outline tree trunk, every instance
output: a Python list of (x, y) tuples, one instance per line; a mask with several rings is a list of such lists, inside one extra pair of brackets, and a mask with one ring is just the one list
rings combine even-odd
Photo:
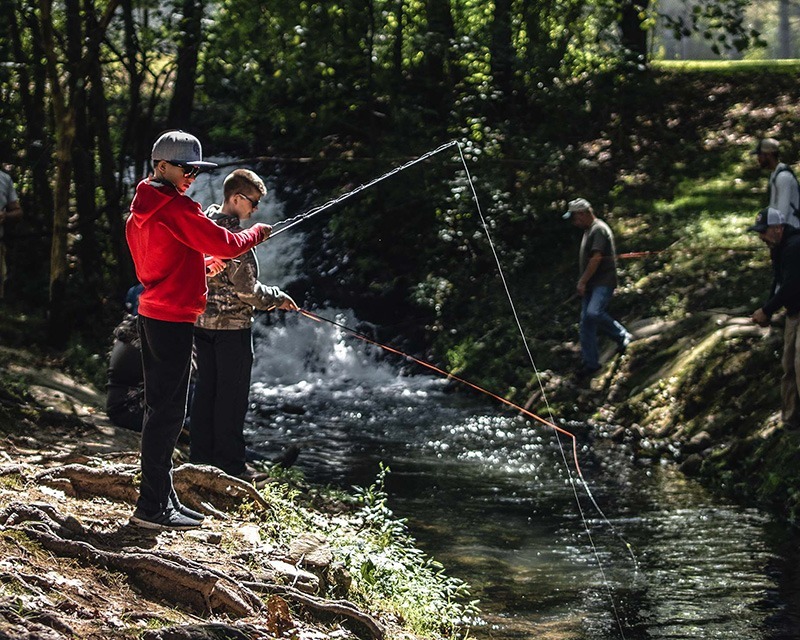
[[(121, 299), (124, 292), (134, 281), (133, 267), (124, 234), (123, 215), (120, 201), (121, 197), (117, 184), (114, 156), (108, 124), (109, 119), (106, 99), (102, 77), (102, 69), (99, 58), (95, 56), (90, 61), (89, 125), (96, 140), (100, 166), (100, 183), (104, 196), (105, 203), (103, 209), (108, 222), (111, 249), (116, 270), (113, 276), (113, 286), (116, 294)], [(87, 33), (97, 35), (98, 26), (93, 12), (87, 14)], [(124, 170), (124, 164), (120, 168), (120, 175)]]
[(790, 19), (790, 0), (779, 0), (778, 13), (779, 11), (778, 38), (779, 48), (778, 53), (778, 57), (784, 59), (788, 59), (793, 57), (792, 37)]
[[(76, 71), (70, 74), (71, 111), (75, 126), (75, 143), (72, 147), (74, 190), (77, 238), (74, 249), (79, 259), (79, 267), (83, 285), (82, 303), (87, 305), (83, 312), (94, 314), (98, 312), (101, 305), (103, 271), (100, 257), (101, 253), (97, 238), (97, 217), (94, 151), (94, 136), (89, 127), (87, 75)], [(78, 70), (82, 68), (84, 32), (89, 39), (90, 30), (81, 19), (89, 23), (88, 15), (93, 13), (91, 2), (81, 13), (77, 0), (66, 0), (68, 16), (75, 14), (76, 20), (68, 19), (67, 46), (68, 62), (71, 69)]]
[(491, 43), (490, 48), (492, 72), (496, 88), (502, 92), (506, 104), (512, 98), (513, 90), (514, 50), (512, 42), (511, 17), (512, 0), (495, 0), (493, 20), (491, 30)]
[(124, 133), (120, 147), (117, 163), (120, 169), (117, 181), (117, 190), (122, 198), (123, 191), (124, 167), (130, 162), (137, 177), (144, 176), (147, 155), (146, 147), (150, 134), (149, 127), (145, 126), (145, 118), (143, 114), (141, 89), (144, 80), (143, 61), (140, 61), (140, 56), (145, 57), (138, 45), (134, 15), (133, 0), (123, 0), (122, 5), (125, 50), (123, 59), (128, 73), (130, 87)]
[(190, 125), (195, 91), (198, 59), (202, 35), (203, 0), (183, 0), (183, 15), (180, 25), (182, 38), (177, 57), (177, 69), (174, 92), (170, 104), (168, 119), (168, 126), (185, 130)]
[(392, 77), (391, 88), (392, 95), (396, 97), (401, 94), (401, 88), (403, 85), (403, 56), (404, 34), (404, 0), (396, 0), (396, 7), (395, 11), (396, 17), (396, 25), (394, 31), (394, 39), (392, 53), (393, 62), (391, 76)]
[(66, 296), (68, 269), (67, 260), (70, 184), (72, 172), (72, 147), (75, 136), (75, 125), (73, 115), (69, 108), (57, 62), (58, 58), (56, 47), (52, 13), (52, 0), (39, 0), (45, 64), (50, 82), (50, 91), (53, 111), (56, 143), (56, 179), (50, 263), (50, 276), (48, 318), (48, 340), (52, 346), (63, 348), (66, 344), (71, 330)]
[(432, 105), (438, 114), (437, 122), (442, 130), (446, 130), (447, 115), (452, 104), (451, 94), (452, 88), (449, 59), (450, 46), (455, 37), (455, 31), (449, 1), (445, 0), (427, 0), (426, 4), (428, 27), (425, 49), (426, 65), (426, 76), (428, 95), (428, 104)]
[(643, 26), (643, 21), (641, 16), (648, 8), (651, 0), (626, 0), (621, 9), (621, 16), (619, 24), (621, 33), (621, 43), (629, 53), (632, 59), (641, 62), (646, 62), (648, 53), (647, 44), (647, 32)]
[(21, 27), (16, 10), (9, 13), (10, 29), (15, 61), (20, 64), (17, 68), (21, 100), (26, 118), (26, 145), (29, 155), (27, 159), (32, 175), (32, 192), (29, 196), (32, 206), (30, 211), (26, 211), (25, 216), (31, 226), (40, 229), (49, 228), (50, 222), (49, 214), (53, 209), (53, 195), (49, 175), (51, 147), (46, 129), (45, 88), (47, 84), (46, 69), (42, 64), (33, 64), (30, 60), (42, 60), (44, 56), (40, 27), (35, 18), (35, 0), (29, 0), (27, 7), (20, 6), (27, 18), (26, 23), (31, 35), (30, 41), (32, 52), (30, 59), (23, 48)]

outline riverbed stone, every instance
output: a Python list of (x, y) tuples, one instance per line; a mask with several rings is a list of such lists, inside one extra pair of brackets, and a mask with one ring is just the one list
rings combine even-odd
[(691, 437), (685, 444), (683, 447), (684, 452), (688, 454), (697, 453), (709, 448), (713, 444), (713, 440), (710, 434), (706, 431), (700, 431)]

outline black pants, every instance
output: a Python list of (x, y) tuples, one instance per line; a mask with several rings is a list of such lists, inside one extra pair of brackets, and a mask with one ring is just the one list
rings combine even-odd
[(211, 330), (195, 328), (195, 341), (197, 360), (197, 373), (190, 417), (190, 459), (193, 463), (213, 465), (232, 475), (239, 475), (245, 471), (245, 442), (243, 432), (245, 416), (248, 408), (253, 353), (251, 329), (227, 330)]
[(145, 391), (145, 406), (141, 445), (141, 462), (142, 476), (137, 507), (147, 513), (161, 512), (167, 507), (172, 491), (172, 456), (184, 421), (190, 373), (193, 338), (193, 324), (161, 321), (139, 315), (138, 327), (142, 345), (142, 357)]

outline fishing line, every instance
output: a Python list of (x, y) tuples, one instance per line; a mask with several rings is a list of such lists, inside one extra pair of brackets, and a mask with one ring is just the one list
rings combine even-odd
[(571, 438), (573, 443), (573, 458), (577, 472), (582, 478), (577, 452), (577, 439), (575, 435), (530, 411), (478, 385), (440, 368), (433, 364), (415, 357), (398, 349), (379, 342), (339, 322), (318, 315), (303, 309), (299, 309), (299, 313), (315, 321), (328, 323), (365, 342), (414, 362), (450, 379), (457, 381), (497, 400), (519, 411), (525, 415)]
[(354, 189), (326, 203), (313, 208), (306, 212), (277, 222), (273, 225), (273, 230), (269, 237), (272, 238), (288, 230), (294, 226), (349, 198), (410, 167), (425, 160), (438, 153), (448, 148), (460, 144), (455, 140), (444, 144), (412, 160), (407, 162), (368, 182), (360, 185)]
[[(633, 561), (635, 574), (638, 574), (638, 563), (631, 545), (625, 539), (614, 527), (596, 501), (579, 467), (577, 456), (577, 446), (575, 436), (556, 427), (554, 417), (545, 392), (541, 378), (522, 326), (496, 250), (487, 224), (482, 211), (475, 187), (464, 156), (460, 142), (457, 147), (467, 180), (471, 189), (475, 206), (492, 252), (511, 310), (536, 377), (550, 420), (538, 419), (554, 429), (559, 448), (570, 479), (577, 507), (604, 585), (609, 594), (612, 608), (621, 636), (625, 639), (622, 623), (613, 598), (613, 592), (607, 578), (575, 486), (575, 480), (571, 472), (559, 433), (567, 433), (573, 440), (573, 453), (577, 475), (591, 503), (615, 536), (622, 541)], [(526, 411), (526, 415), (536, 415)]]

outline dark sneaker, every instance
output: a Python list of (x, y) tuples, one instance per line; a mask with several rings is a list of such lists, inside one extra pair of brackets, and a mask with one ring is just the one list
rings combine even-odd
[(202, 522), (205, 518), (204, 514), (196, 511), (182, 504), (179, 500), (176, 493), (173, 491), (170, 496), (170, 502), (173, 508), (186, 517)]
[(137, 508), (134, 512), (130, 519), (131, 523), (143, 528), (162, 530), (186, 530), (199, 527), (202, 525), (201, 521), (188, 517), (170, 505), (164, 511), (154, 514), (147, 514), (143, 511)]
[(584, 379), (592, 377), (602, 368), (599, 365), (595, 367), (590, 367), (586, 365), (582, 365), (575, 374), (578, 379)]
[(629, 333), (626, 333), (621, 342), (618, 343), (617, 352), (621, 355), (625, 354), (629, 345), (633, 338), (633, 335)]
[(300, 446), (293, 444), (291, 444), (272, 460), (272, 463), (281, 467), (287, 469), (294, 465), (298, 457), (301, 450)]

